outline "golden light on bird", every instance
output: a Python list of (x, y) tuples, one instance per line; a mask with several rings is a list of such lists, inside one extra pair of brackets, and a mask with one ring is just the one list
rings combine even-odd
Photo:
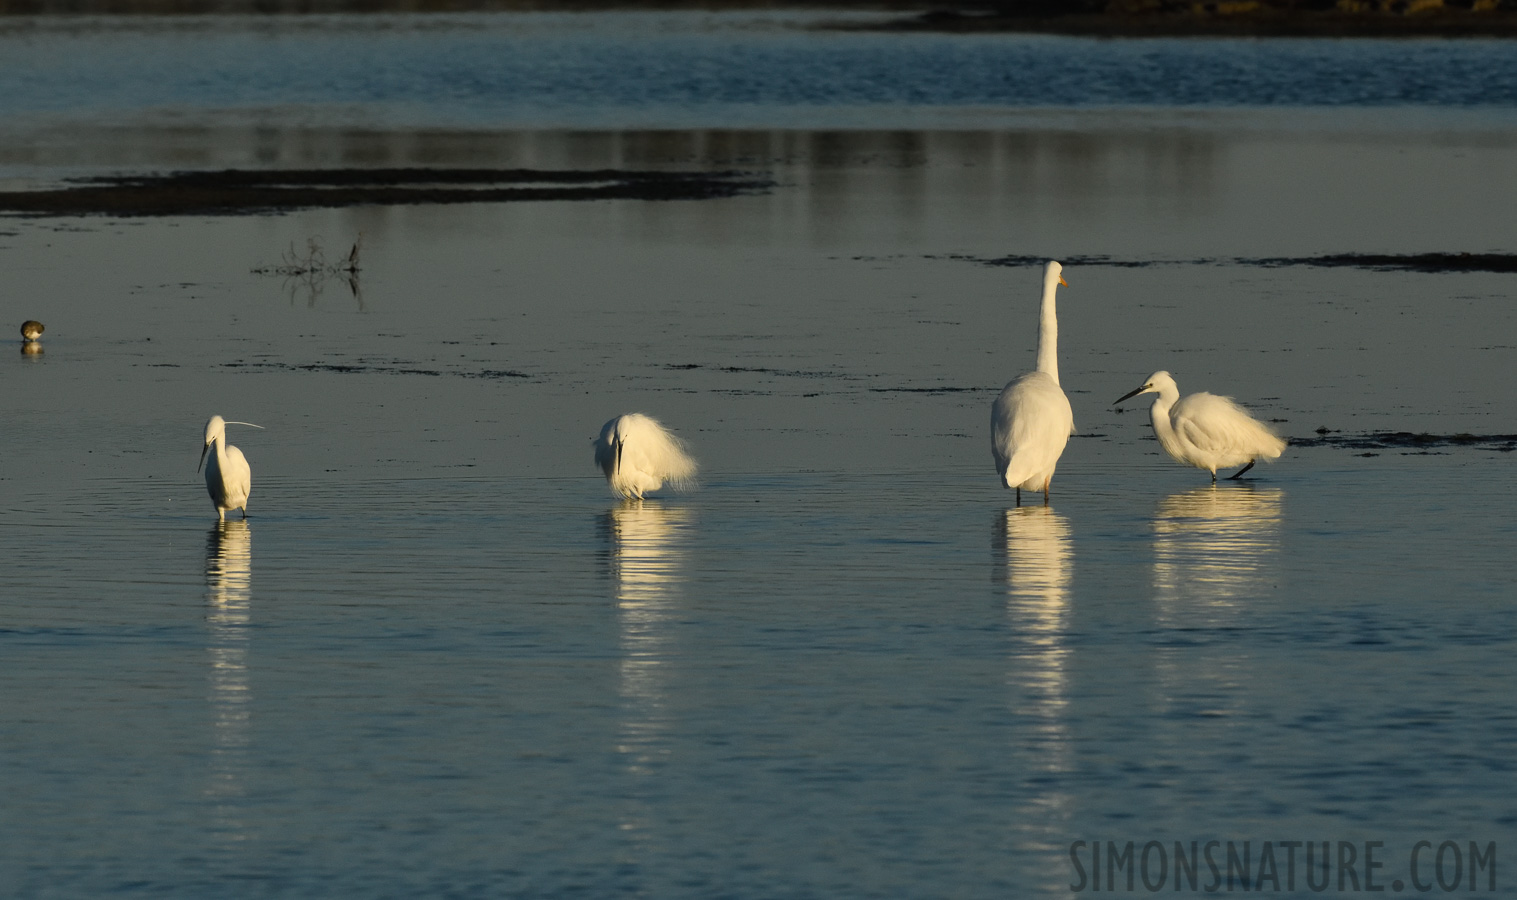
[(667, 482), (675, 491), (693, 487), (698, 466), (686, 449), (684, 443), (657, 420), (637, 412), (616, 417), (606, 423), (594, 443), (596, 464), (601, 468), (612, 491), (626, 499), (642, 499), (644, 493), (659, 490)]
[(1244, 466), (1230, 479), (1238, 479), (1259, 460), (1272, 461), (1283, 453), (1286, 442), (1232, 399), (1204, 392), (1197, 392), (1181, 398), (1175, 381), (1168, 371), (1158, 371), (1149, 376), (1142, 385), (1115, 401), (1119, 403), (1143, 393), (1155, 393), (1157, 398), (1151, 407), (1151, 419), (1155, 434), (1165, 452), (1177, 462), (1210, 471), (1215, 483), (1217, 469)]
[[(219, 415), (215, 415), (205, 424), (204, 443), (199, 466), (205, 464), (205, 479), (208, 493), (218, 513), (218, 519), (225, 522), (225, 511), (240, 508), (243, 519), (247, 518), (246, 506), (251, 489), (251, 472), (249, 464), (240, 449), (226, 443), (225, 426), (229, 424), (245, 425), (256, 428), (263, 428), (251, 423), (226, 421)], [(210, 457), (207, 465), (208, 452)]]
[(1044, 272), (1035, 370), (1019, 376), (1007, 384), (994, 403), (992, 410), (992, 453), (1004, 487), (1015, 490), (1019, 505), (1021, 488), (1043, 491), (1046, 504), (1055, 467), (1074, 429), (1072, 408), (1060, 384), (1057, 363), (1057, 322), (1055, 300), (1057, 286), (1066, 284), (1059, 261), (1048, 261)]

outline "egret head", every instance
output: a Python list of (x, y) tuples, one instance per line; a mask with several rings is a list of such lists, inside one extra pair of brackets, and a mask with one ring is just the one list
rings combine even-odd
[(1055, 282), (1060, 285), (1068, 287), (1068, 284), (1062, 276), (1062, 265), (1056, 261), (1049, 261), (1045, 267), (1045, 284), (1051, 284)]
[(219, 415), (215, 415), (206, 424), (204, 434), (204, 441), (200, 463), (197, 467), (197, 473), (204, 462), (207, 452), (214, 443), (219, 440), (225, 445), (225, 426), (229, 424), (238, 424), (261, 429), (262, 427), (251, 423), (228, 421)]
[(1160, 370), (1152, 374), (1145, 380), (1144, 384), (1114, 401), (1114, 405), (1141, 394), (1150, 393), (1161, 393), (1167, 388), (1176, 389), (1176, 383), (1168, 371)]
[(599, 436), (594, 440), (596, 464), (601, 467), (607, 478), (611, 478), (620, 472), (624, 446), (627, 436), (631, 415), (617, 416), (604, 424)]
[(207, 452), (216, 440), (224, 440), (225, 426), (225, 420), (219, 415), (215, 415), (206, 423), (204, 434), (204, 441), (200, 461), (197, 465), (197, 473), (203, 465)]
[(218, 439), (224, 438), (226, 421), (219, 415), (214, 415), (206, 424), (204, 432), (204, 443), (208, 446)]

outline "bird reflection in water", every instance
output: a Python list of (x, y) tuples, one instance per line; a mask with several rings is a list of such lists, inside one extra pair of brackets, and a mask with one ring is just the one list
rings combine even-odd
[(1262, 488), (1246, 483), (1222, 486), (1213, 485), (1172, 494), (1159, 502), (1154, 518), (1154, 588), (1162, 615), (1173, 620), (1165, 624), (1203, 625), (1208, 617), (1270, 587), (1275, 581), (1274, 561), (1279, 558), (1283, 492), (1278, 488)]
[(1046, 835), (1066, 833), (1055, 825), (1066, 818), (1070, 793), (1058, 780), (1071, 771), (1067, 666), (1070, 653), (1067, 641), (1072, 573), (1072, 555), (1069, 522), (1050, 507), (1030, 506), (1004, 510), (996, 515), (993, 533), (993, 548), (998, 558), (997, 572), (1004, 575), (1013, 656), (1008, 680), (1013, 693), (1012, 710), (1018, 724), (1019, 747), (1026, 755), (1024, 770), (1038, 785), (1026, 793), (1031, 815), (1018, 816), (1019, 827), (1024, 829), (1030, 846), (1040, 846)]
[(1172, 638), (1155, 649), (1155, 671), (1166, 711), (1161, 720), (1191, 730), (1197, 722), (1233, 716), (1248, 702), (1252, 660), (1248, 647), (1228, 638), (1238, 624), (1243, 602), (1268, 592), (1278, 581), (1283, 492), (1278, 488), (1260, 488), (1246, 482), (1221, 486), (1211, 485), (1170, 495), (1159, 502), (1154, 518), (1154, 589), (1157, 623)]
[(208, 698), (212, 716), (211, 783), (205, 792), (214, 809), (213, 825), (220, 839), (230, 845), (242, 840), (246, 829), (237, 812), (239, 801), (244, 797), (251, 708), (248, 660), (251, 614), (251, 533), (246, 520), (230, 520), (216, 523), (208, 534), (206, 558), (208, 649), (210, 666)]
[[(605, 514), (604, 523), (610, 546), (610, 568), (618, 611), (620, 639), (619, 690), (623, 709), (617, 751), (625, 761), (626, 770), (637, 782), (655, 775), (669, 756), (669, 632), (678, 607), (686, 566), (688, 532), (693, 520), (689, 510), (646, 500), (629, 500)], [(643, 857), (637, 848), (652, 838), (648, 804), (639, 800), (649, 788), (634, 784), (628, 793), (632, 803), (621, 823), (622, 834), (631, 841), (634, 858)]]

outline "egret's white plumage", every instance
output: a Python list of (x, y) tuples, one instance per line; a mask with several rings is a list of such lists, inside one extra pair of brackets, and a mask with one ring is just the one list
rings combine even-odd
[(1150, 409), (1154, 433), (1165, 452), (1178, 462), (1210, 471), (1215, 482), (1217, 469), (1242, 465), (1243, 469), (1230, 477), (1238, 478), (1259, 460), (1271, 461), (1281, 455), (1287, 443), (1230, 398), (1202, 392), (1180, 397), (1176, 382), (1166, 370), (1150, 375), (1143, 385), (1118, 399), (1118, 403), (1143, 393), (1156, 393), (1157, 397)]
[(615, 417), (606, 423), (595, 443), (595, 462), (601, 468), (613, 492), (627, 499), (641, 499), (644, 493), (659, 490), (667, 482), (673, 489), (684, 489), (693, 485), (698, 466), (687, 452), (683, 443), (655, 419), (638, 412)]
[(1061, 263), (1049, 261), (1044, 270), (1036, 369), (1009, 382), (994, 403), (992, 411), (992, 452), (1004, 486), (1016, 490), (1019, 504), (1021, 488), (1044, 491), (1046, 504), (1050, 483), (1057, 463), (1074, 428), (1071, 406), (1060, 385), (1057, 362), (1057, 325), (1055, 298), (1057, 286), (1068, 284), (1062, 277)]
[[(220, 415), (215, 415), (208, 422), (205, 428), (201, 462), (205, 467), (205, 476), (208, 493), (218, 512), (218, 518), (223, 521), (227, 510), (240, 509), (245, 520), (247, 503), (251, 488), (251, 469), (243, 454), (237, 447), (228, 445), (225, 438), (225, 425), (230, 424), (248, 425), (252, 427), (262, 428), (251, 423), (225, 421)], [(214, 447), (207, 465), (207, 453)]]

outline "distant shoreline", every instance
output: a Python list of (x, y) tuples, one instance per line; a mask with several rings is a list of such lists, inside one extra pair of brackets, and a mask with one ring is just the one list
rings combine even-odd
[(1517, 0), (1216, 0), (1198, 3), (1159, 0), (971, 0), (959, 6), (892, 0), (823, 3), (773, 2), (766, 0), (630, 0), (361, 0), (0, 0), (0, 22), (22, 16), (284, 15), (529, 12), (706, 11), (786, 11), (841, 14), (875, 13), (887, 18), (867, 24), (840, 19), (815, 26), (822, 29), (946, 33), (1025, 33), (1104, 37), (1176, 37), (1517, 38)]
[(1450, 9), (1421, 13), (1317, 11), (1279, 11), (1256, 4), (1230, 4), (1260, 7), (1247, 12), (1225, 13), (1199, 11), (1109, 12), (1103, 11), (1040, 15), (968, 10), (930, 10), (879, 27), (885, 30), (920, 31), (956, 33), (1031, 33), (1105, 37), (1297, 37), (1392, 38), (1442, 37), (1459, 38), (1517, 38), (1517, 10), (1499, 9), (1480, 11)]

